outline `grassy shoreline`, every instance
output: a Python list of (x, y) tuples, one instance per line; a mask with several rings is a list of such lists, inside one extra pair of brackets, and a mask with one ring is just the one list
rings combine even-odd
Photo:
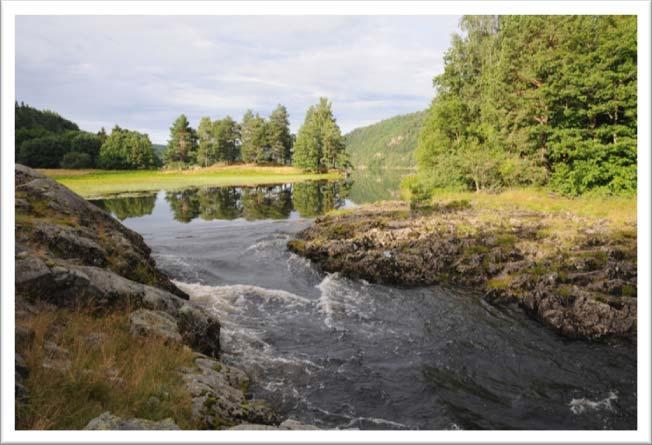
[[(490, 210), (516, 210), (538, 212), (549, 216), (562, 215), (572, 215), (589, 218), (593, 220), (606, 220), (614, 229), (625, 225), (636, 230), (637, 216), (637, 196), (613, 196), (583, 195), (576, 197), (565, 197), (543, 188), (508, 188), (496, 193), (486, 192), (458, 191), (443, 189), (432, 189), (426, 199), (419, 201), (421, 205), (434, 205), (456, 201), (466, 201), (477, 209)], [(410, 203), (414, 198), (407, 187), (401, 186), (401, 198)]]
[(340, 172), (331, 172), (318, 174), (305, 172), (298, 168), (290, 167), (259, 166), (244, 164), (245, 165), (217, 166), (187, 170), (146, 170), (124, 171), (90, 170), (39, 169), (40, 172), (56, 180), (85, 198), (95, 198), (122, 193), (130, 193), (150, 191), (182, 189), (193, 186), (249, 186), (265, 184), (273, 184), (320, 180), (335, 180), (341, 177)]

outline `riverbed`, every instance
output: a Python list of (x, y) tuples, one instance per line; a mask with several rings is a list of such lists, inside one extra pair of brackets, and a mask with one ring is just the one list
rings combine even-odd
[(383, 429), (636, 429), (636, 347), (628, 340), (575, 341), (562, 338), (524, 315), (519, 308), (490, 306), (473, 290), (444, 287), (400, 288), (372, 284), (318, 271), (310, 262), (287, 251), (286, 242), (311, 223), (313, 217), (335, 208), (357, 205), (349, 193), (351, 185), (320, 183), (247, 188), (194, 188), (183, 191), (153, 193), (97, 202), (146, 239), (158, 264), (192, 299), (214, 311), (221, 320), (223, 359), (248, 371), (253, 379), (252, 396), (265, 399), (283, 415), (325, 428)]

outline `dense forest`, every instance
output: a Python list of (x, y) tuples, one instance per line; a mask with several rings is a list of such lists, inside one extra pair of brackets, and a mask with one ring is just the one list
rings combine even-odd
[(54, 112), (46, 110), (39, 110), (24, 104), (15, 103), (15, 150), (16, 162), (37, 168), (95, 168), (118, 169), (140, 169), (153, 168), (160, 165), (160, 159), (153, 150), (152, 145), (147, 135), (115, 126), (109, 136), (103, 128), (97, 133), (81, 131), (77, 125)]
[(351, 164), (358, 169), (363, 167), (371, 169), (394, 168), (404, 169), (413, 168), (416, 164), (413, 154), (416, 148), (418, 138), (426, 113), (422, 111), (393, 117), (365, 127), (357, 128), (344, 136), (346, 148)]
[(452, 187), (478, 190), (497, 189), (505, 186), (546, 185), (556, 191), (570, 195), (586, 193), (627, 194), (636, 192), (637, 61), (636, 16), (465, 16), (461, 21), (462, 35), (455, 35), (445, 57), (445, 71), (433, 79), (437, 93), (427, 113), (416, 152), (419, 173), (411, 188), (425, 190), (435, 187)]

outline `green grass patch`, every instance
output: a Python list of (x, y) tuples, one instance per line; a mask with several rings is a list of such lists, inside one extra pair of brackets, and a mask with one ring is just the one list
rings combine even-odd
[(627, 297), (637, 297), (637, 289), (634, 285), (627, 284), (622, 287), (621, 291), (621, 295)]
[(38, 170), (86, 198), (95, 198), (124, 193), (165, 190), (176, 190), (196, 186), (252, 186), (256, 185), (300, 182), (312, 180), (335, 180), (341, 178), (341, 174), (337, 172), (321, 173), (323, 174), (307, 173), (297, 168), (287, 167), (245, 165), (219, 166), (186, 170), (148, 170), (126, 171), (45, 169)]
[[(19, 408), (16, 419), (17, 429), (81, 429), (93, 418), (107, 410), (121, 417), (134, 417), (156, 420), (172, 417), (181, 428), (193, 428), (191, 398), (178, 371), (179, 367), (193, 367), (194, 353), (186, 346), (165, 344), (163, 339), (152, 337), (134, 337), (130, 334), (127, 312), (117, 312), (99, 318), (84, 312), (59, 309), (52, 311), (44, 311), (27, 320), (17, 322), (34, 330), (35, 336), (31, 346), (21, 352), (31, 371), (25, 383), (31, 394), (27, 404)], [(52, 342), (68, 351), (66, 367), (58, 369), (43, 368), (42, 363), (49, 358), (45, 342)]]
[(507, 289), (511, 284), (513, 280), (513, 277), (509, 275), (504, 275), (506, 276), (496, 277), (491, 279), (487, 281), (487, 285), (486, 285), (488, 289)]

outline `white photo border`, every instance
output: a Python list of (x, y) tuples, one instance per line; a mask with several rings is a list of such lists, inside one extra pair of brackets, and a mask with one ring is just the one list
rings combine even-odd
[[(650, 420), (652, 413), (650, 408), (651, 298), (651, 203), (650, 74), (650, 1), (638, 1), (303, 1), (251, 1), (247, 2), (167, 1), (99, 1), (95, 2), (47, 1), (2, 2), (1, 33), (1, 118), (0, 214), (1, 284), (0, 329), (2, 374), (1, 381), (2, 387), (0, 441), (4, 443), (304, 443), (612, 443), (652, 443)], [(459, 15), (463, 14), (521, 14), (636, 15), (638, 26), (638, 295), (638, 375), (637, 396), (638, 430), (632, 431), (268, 431), (16, 431), (14, 413), (14, 251), (15, 247), (14, 184), (15, 19), (17, 15)]]

